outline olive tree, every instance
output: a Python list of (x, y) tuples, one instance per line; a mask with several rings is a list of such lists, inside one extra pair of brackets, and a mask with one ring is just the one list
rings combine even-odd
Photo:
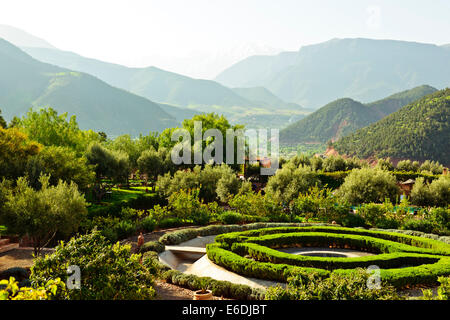
[(78, 188), (85, 191), (95, 180), (95, 173), (92, 165), (89, 165), (86, 158), (84, 157), (77, 156), (76, 152), (67, 147), (63, 147), (49, 146), (51, 147), (46, 147), (38, 154), (29, 158), (26, 167), (26, 173), (31, 185), (38, 189), (40, 188), (39, 177), (44, 174), (50, 176), (49, 181), (51, 185), (57, 185), (60, 179), (61, 180), (68, 182), (72, 181), (77, 184)]
[(151, 181), (151, 182), (156, 181), (159, 175), (164, 175), (165, 173), (172, 172), (174, 168), (174, 164), (172, 163), (170, 154), (169, 149), (162, 147), (161, 146), (158, 150), (151, 148), (142, 152), (140, 156), (137, 161), (137, 165), (140, 172), (147, 174)]
[(33, 244), (35, 254), (38, 255), (43, 247), (47, 245), (55, 236), (58, 233), (65, 236), (69, 235), (77, 230), (83, 217), (87, 214), (85, 197), (81, 195), (76, 186), (73, 182), (69, 183), (60, 181), (56, 186), (50, 186), (48, 176), (41, 176), (39, 181), (42, 186), (40, 190), (36, 190), (29, 186), (27, 179), (22, 177), (18, 179), (15, 186), (5, 181), (1, 182), (0, 192), (3, 204), (0, 210), (0, 224), (5, 225), (11, 233), (29, 237)]
[(376, 202), (384, 202), (386, 198), (387, 198), (394, 202), (399, 192), (399, 189), (396, 183), (396, 178), (390, 172), (376, 168), (377, 169), (367, 168), (360, 169), (355, 169), (345, 178), (344, 182), (337, 192), (338, 197), (345, 202), (355, 205), (363, 203)]
[(278, 170), (275, 175), (269, 178), (266, 188), (266, 193), (279, 201), (287, 204), (297, 198), (300, 193), (305, 193), (312, 187), (320, 185), (320, 181), (318, 178), (316, 173), (309, 167), (296, 167), (293, 163), (285, 165), (282, 169)]

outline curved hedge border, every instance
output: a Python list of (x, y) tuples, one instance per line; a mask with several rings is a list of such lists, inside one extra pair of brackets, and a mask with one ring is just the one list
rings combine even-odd
[[(381, 269), (381, 278), (394, 286), (400, 287), (409, 284), (426, 284), (437, 283), (437, 276), (450, 275), (450, 245), (432, 239), (419, 237), (398, 233), (337, 227), (313, 226), (295, 227), (272, 228), (223, 234), (216, 237), (216, 243), (207, 246), (208, 257), (217, 264), (242, 275), (270, 280), (285, 281), (294, 274), (305, 272), (316, 272), (321, 276), (326, 277), (332, 272), (348, 273), (353, 272), (352, 268), (378, 265)], [(364, 249), (382, 254), (375, 256), (352, 258), (332, 258), (299, 256), (277, 251), (271, 248), (299, 246), (322, 246), (324, 245), (345, 248)], [(410, 266), (405, 268), (398, 268), (406, 264)], [(250, 259), (244, 257), (246, 254)]]

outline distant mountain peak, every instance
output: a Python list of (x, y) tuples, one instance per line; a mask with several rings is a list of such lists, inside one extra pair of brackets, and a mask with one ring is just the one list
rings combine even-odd
[(21, 29), (7, 25), (0, 24), (0, 38), (4, 38), (7, 41), (19, 47), (29, 47), (42, 48), (46, 48), (57, 49), (46, 41), (27, 32)]

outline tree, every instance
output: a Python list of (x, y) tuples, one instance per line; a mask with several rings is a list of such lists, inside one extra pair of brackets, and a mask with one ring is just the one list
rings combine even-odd
[(425, 182), (424, 178), (422, 177), (418, 177), (415, 181), (415, 183), (411, 191), (410, 198), (412, 203), (416, 205), (423, 206), (427, 206), (432, 204), (433, 202), (432, 196), (430, 192), (429, 187)]
[(417, 172), (419, 169), (419, 162), (416, 161), (412, 162), (410, 161), (412, 160), (401, 160), (403, 161), (399, 161), (396, 168), (398, 171), (413, 172)]
[(147, 137), (141, 134), (137, 139), (132, 139), (130, 135), (122, 135), (112, 140), (107, 143), (107, 147), (112, 150), (116, 150), (124, 152), (129, 156), (130, 166), (134, 169), (138, 167), (137, 160), (141, 156), (142, 152), (151, 148), (156, 149), (158, 148), (158, 141), (156, 133), (150, 133)]
[(159, 175), (164, 175), (165, 173), (172, 172), (174, 168), (174, 164), (172, 163), (170, 154), (169, 150), (161, 146), (158, 151), (153, 148), (151, 148), (142, 152), (141, 156), (137, 159), (137, 165), (140, 172), (147, 174), (151, 181), (151, 183), (157, 180)]
[[(215, 129), (220, 131), (223, 139), (222, 144), (223, 142), (223, 162), (225, 162), (227, 155), (226, 156), (227, 133), (227, 129), (236, 130), (244, 129), (244, 126), (240, 125), (236, 125), (232, 126), (224, 116), (220, 116), (214, 113), (196, 115), (191, 119), (184, 120), (181, 127), (189, 132), (191, 139), (191, 151), (194, 152), (194, 136), (195, 122), (202, 122), (202, 130), (201, 134), (202, 138), (208, 129)], [(172, 135), (177, 128), (170, 128), (164, 130), (159, 137), (159, 145), (171, 149), (178, 143), (171, 141)], [(206, 139), (202, 139), (202, 154), (207, 146), (213, 146), (216, 142), (214, 137), (209, 137)], [(234, 158), (236, 158), (237, 148), (234, 148)], [(237, 140), (235, 136), (234, 140), (235, 144)], [(212, 155), (214, 156), (214, 151)]]
[(1, 109), (0, 112), (0, 128), (6, 129), (7, 128), (7, 124), (5, 120), (4, 119), (1, 114)]
[(378, 168), (382, 170), (391, 171), (393, 171), (394, 167), (389, 157), (385, 159), (378, 159), (378, 161), (376, 165), (376, 168)]
[(18, 127), (32, 139), (46, 146), (63, 146), (71, 148), (80, 154), (85, 151), (90, 142), (95, 141), (100, 141), (100, 135), (91, 130), (85, 131), (80, 129), (74, 115), (67, 120), (67, 113), (58, 115), (57, 111), (51, 108), (36, 111), (30, 110), (27, 115), (20, 119), (16, 118), (14, 126)]
[(275, 199), (288, 205), (292, 201), (297, 198), (299, 194), (307, 192), (310, 188), (320, 184), (320, 180), (318, 178), (316, 173), (309, 167), (295, 167), (293, 163), (285, 165), (282, 169), (278, 170), (275, 175), (269, 178), (266, 188), (266, 193)]
[(423, 172), (427, 172), (433, 174), (442, 174), (443, 172), (443, 167), (440, 163), (436, 161), (431, 161), (427, 160), (423, 162), (423, 163), (420, 167), (420, 171)]
[(435, 205), (444, 207), (449, 205), (450, 203), (450, 176), (440, 175), (442, 176), (438, 179), (432, 181), (429, 186), (430, 193)]
[(229, 186), (228, 182), (230, 182), (235, 174), (232, 169), (225, 164), (222, 165), (218, 166), (206, 165), (203, 169), (199, 166), (195, 166), (193, 170), (177, 171), (172, 176), (169, 172), (163, 176), (159, 176), (157, 183), (158, 191), (167, 197), (181, 189), (199, 189), (199, 198), (207, 202), (215, 201), (218, 196), (217, 191), (218, 185), (220, 180), (224, 180), (221, 184), (223, 189), (226, 185), (228, 190), (222, 189), (222, 196), (229, 192), (236, 192), (239, 190), (232, 187), (233, 181)]
[(44, 174), (50, 176), (49, 181), (50, 185), (57, 185), (59, 180), (76, 183), (79, 189), (86, 191), (91, 184), (95, 181), (95, 173), (92, 165), (88, 165), (86, 157), (80, 157), (71, 149), (67, 147), (63, 147), (49, 146), (51, 147), (46, 147), (38, 154), (29, 158), (26, 167), (26, 172), (31, 185), (35, 188), (40, 189), (39, 177)]
[(69, 266), (76, 265), (81, 269), (80, 290), (67, 290), (64, 298), (72, 300), (136, 300), (141, 299), (146, 300), (151, 299), (156, 295), (153, 286), (153, 279), (147, 268), (140, 263), (141, 255), (131, 253), (131, 245), (111, 244), (96, 229), (89, 234), (72, 238), (69, 242), (60, 244), (52, 255), (46, 255), (35, 260), (31, 270), (30, 280), (38, 286), (53, 279), (59, 278), (65, 282), (68, 276), (67, 271)]
[(27, 135), (15, 128), (6, 129), (0, 128), (0, 178), (2, 177), (15, 180), (18, 177), (23, 175), (25, 170), (26, 164), (29, 158), (39, 153), (43, 146), (34, 141), (29, 140)]
[(42, 247), (46, 245), (54, 238), (57, 233), (67, 236), (76, 231), (84, 215), (87, 214), (85, 198), (79, 192), (75, 184), (60, 181), (57, 186), (49, 186), (49, 176), (41, 176), (39, 181), (42, 186), (41, 189), (37, 191), (30, 187), (27, 180), (22, 177), (18, 179), (15, 187), (6, 181), (1, 182), (0, 189), (5, 202), (0, 212), (0, 223), (5, 225), (11, 233), (23, 236), (27, 235), (33, 243), (34, 251), (37, 256), (40, 252)]
[(223, 202), (227, 202), (232, 195), (237, 195), (240, 190), (241, 182), (231, 168), (223, 164), (222, 170), (224, 170), (224, 173), (217, 183), (216, 192), (219, 199)]
[(98, 182), (99, 182), (102, 177), (110, 178), (114, 180), (119, 182), (123, 182), (127, 180), (129, 172), (129, 159), (127, 154), (121, 151), (108, 149), (97, 142), (92, 142), (88, 147), (85, 155), (88, 161), (88, 163), (95, 166), (95, 170)]
[(386, 198), (390, 199), (393, 203), (395, 201), (399, 191), (399, 189), (396, 183), (396, 178), (390, 172), (378, 169), (366, 168), (355, 169), (346, 177), (342, 186), (338, 189), (337, 196), (342, 200), (354, 205), (372, 202), (384, 202)]
[(128, 155), (122, 151), (114, 150), (109, 150), (97, 142), (93, 142), (88, 147), (85, 156), (89, 164), (95, 166), (96, 179), (96, 183), (92, 191), (98, 202), (100, 202), (104, 195), (106, 194), (107, 190), (102, 183), (102, 178), (109, 178), (116, 182), (124, 182), (128, 180), (130, 169)]

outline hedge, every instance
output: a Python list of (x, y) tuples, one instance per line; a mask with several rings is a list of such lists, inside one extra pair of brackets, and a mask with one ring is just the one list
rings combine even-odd
[(123, 208), (129, 207), (135, 209), (144, 209), (153, 208), (156, 204), (162, 205), (166, 205), (168, 201), (161, 197), (157, 194), (141, 194), (134, 198), (133, 198), (116, 202), (108, 203), (108, 205), (102, 206), (97, 206), (91, 207), (93, 208), (88, 207), (88, 217), (91, 218), (100, 216), (104, 217), (113, 216), (119, 216)]
[(219, 265), (240, 275), (262, 279), (275, 281), (286, 282), (288, 278), (300, 274), (305, 274), (315, 272), (321, 277), (325, 277), (329, 275), (329, 271), (316, 268), (306, 268), (294, 266), (286, 264), (279, 264), (260, 262), (245, 258), (235, 253), (222, 248), (219, 243), (215, 243), (207, 245), (207, 255), (210, 260)]
[(286, 253), (270, 248), (252, 243), (237, 243), (233, 245), (233, 252), (249, 256), (255, 260), (263, 262), (279, 263), (305, 267), (317, 268), (329, 270), (339, 269), (362, 268), (366, 268), (372, 265), (376, 265), (382, 268), (394, 268), (401, 267), (405, 265), (416, 266), (423, 264), (437, 262), (442, 257), (430, 255), (423, 255), (415, 253), (409, 253), (399, 252), (384, 254), (360, 257), (341, 259), (343, 258), (313, 257)]
[(176, 245), (181, 243), (195, 238), (199, 236), (206, 236), (217, 235), (234, 232), (241, 232), (247, 230), (251, 230), (264, 228), (285, 227), (297, 227), (317, 225), (326, 226), (331, 226), (331, 224), (321, 223), (263, 223), (256, 223), (241, 225), (212, 225), (204, 227), (196, 228), (188, 228), (180, 230), (165, 234), (159, 238), (159, 242), (168, 245)]
[(216, 237), (216, 242), (226, 243), (229, 246), (236, 242), (243, 242), (250, 238), (256, 238), (267, 235), (289, 233), (300, 232), (304, 233), (309, 232), (356, 235), (381, 239), (416, 247), (414, 248), (401, 247), (403, 251), (427, 254), (450, 255), (450, 245), (427, 237), (415, 236), (401, 233), (381, 231), (369, 230), (358, 228), (349, 228), (334, 226), (317, 226), (309, 224), (309, 226), (299, 227), (292, 227), (270, 228), (240, 232), (236, 232), (220, 235)]
[(193, 290), (198, 290), (206, 288), (212, 291), (213, 295), (221, 297), (243, 300), (257, 300), (264, 299), (264, 292), (260, 289), (251, 288), (250, 286), (232, 283), (228, 281), (221, 281), (213, 279), (209, 277), (200, 277), (193, 275), (185, 274), (177, 270), (173, 270), (169, 267), (159, 261), (158, 256), (158, 252), (150, 250), (152, 248), (161, 249), (162, 244), (159, 242), (149, 242), (147, 246), (144, 244), (143, 248), (149, 249), (143, 254), (143, 264), (154, 274), (159, 275), (160, 278), (170, 283)]
[(226, 281), (215, 280), (209, 277), (199, 277), (195, 275), (185, 274), (177, 270), (169, 270), (162, 274), (162, 278), (168, 282), (194, 291), (204, 288), (211, 290), (214, 296), (229, 298), (240, 300), (260, 300), (264, 299), (264, 290), (252, 288), (246, 285), (236, 284)]
[[(326, 185), (332, 189), (337, 189), (343, 184), (346, 177), (352, 171), (337, 171), (333, 172), (321, 172), (317, 173), (317, 176), (321, 182), (322, 185)], [(394, 175), (397, 181), (405, 181), (409, 179), (417, 179), (418, 177), (422, 177), (429, 183), (436, 179), (440, 178), (440, 175), (432, 175), (423, 173), (415, 172), (393, 171), (389, 173)]]
[[(431, 239), (398, 233), (337, 227), (311, 226), (306, 227), (272, 228), (223, 234), (216, 237), (216, 243), (207, 246), (208, 257), (217, 264), (239, 274), (268, 280), (285, 281), (291, 276), (297, 273), (310, 272), (317, 272), (323, 276), (328, 275), (332, 272), (352, 272), (351, 268), (364, 267), (371, 265), (377, 265), (382, 268), (381, 275), (382, 279), (393, 285), (400, 287), (409, 284), (436, 284), (438, 276), (450, 275), (450, 245)], [(280, 247), (311, 246), (331, 246), (336, 247), (357, 249), (380, 253), (380, 255), (355, 258), (335, 258), (299, 256), (281, 252), (273, 249)], [(409, 267), (400, 268), (406, 265)]]

